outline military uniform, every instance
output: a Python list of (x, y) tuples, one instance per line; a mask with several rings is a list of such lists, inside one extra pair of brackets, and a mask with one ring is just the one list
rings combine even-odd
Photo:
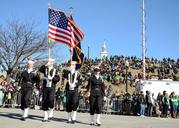
[[(43, 122), (44, 121), (49, 121), (47, 120), (53, 118), (54, 101), (55, 95), (56, 84), (60, 79), (60, 78), (57, 71), (54, 67), (50, 69), (49, 68), (48, 66), (42, 65), (44, 66), (40, 67), (39, 71), (43, 73), (44, 75), (43, 84), (43, 88), (42, 93), (43, 91), (42, 106), (43, 111), (44, 109), (45, 115)], [(50, 109), (49, 116), (47, 112), (49, 110), (50, 107)]]
[[(102, 103), (105, 92), (104, 94), (104, 86), (105, 88), (104, 83), (102, 78), (100, 75), (98, 78), (94, 75), (92, 75), (89, 79), (87, 87), (87, 90), (90, 91), (90, 95), (89, 99), (90, 103), (90, 110), (91, 120), (91, 124), (92, 126), (95, 122), (97, 125), (101, 125), (100, 120), (100, 116), (102, 108)], [(94, 118), (94, 114), (96, 114), (96, 121)]]
[[(21, 73), (21, 74), (20, 78), (19, 83), (21, 86), (21, 109), (23, 110), (23, 114), (21, 119), (24, 120), (26, 119), (28, 115), (28, 111), (31, 104), (32, 93), (33, 89), (35, 83), (38, 83), (40, 78), (39, 79), (39, 75), (35, 72), (34, 72), (32, 68), (31, 69), (27, 69)], [(27, 63), (32, 64), (35, 62), (30, 61)]]
[(76, 70), (74, 73), (68, 72), (68, 79), (67, 79), (68, 81), (66, 85), (65, 91), (66, 93), (66, 110), (68, 113), (68, 123), (75, 123), (76, 119), (76, 114), (77, 108), (79, 104), (79, 96), (78, 89), (80, 82), (80, 76), (78, 72)]

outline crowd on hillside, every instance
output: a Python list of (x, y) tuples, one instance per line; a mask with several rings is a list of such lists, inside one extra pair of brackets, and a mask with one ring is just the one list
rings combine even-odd
[[(124, 83), (126, 78), (126, 73), (127, 75), (127, 79), (131, 82), (131, 84), (137, 79), (142, 79), (142, 60), (136, 57), (113, 56), (109, 58), (102, 62), (101, 61), (100, 59), (94, 59), (96, 60), (91, 59), (89, 60), (85, 60), (84, 65), (86, 66), (83, 66), (82, 73), (85, 74), (92, 71), (94, 65), (98, 65), (100, 62), (100, 67), (102, 75), (103, 75), (104, 79), (110, 82), (117, 84)], [(146, 70), (146, 79), (171, 79), (175, 81), (178, 81), (179, 79), (178, 71), (179, 67), (179, 58), (177, 61), (169, 58), (165, 58), (161, 61), (162, 60), (152, 59), (146, 58), (146, 66), (145, 64)], [(131, 72), (131, 71), (135, 71), (136, 72)]]
[[(126, 93), (122, 92), (114, 91), (112, 85), (120, 85), (124, 84), (129, 83), (131, 87), (134, 86), (137, 79), (142, 79), (142, 60), (136, 57), (112, 56), (103, 61), (99, 59), (84, 59), (83, 65), (79, 72), (81, 73), (82, 79), (82, 87), (80, 87), (85, 89), (86, 83), (94, 68), (94, 67), (99, 66), (104, 80), (109, 84), (106, 88), (106, 96), (104, 100), (104, 111), (110, 109), (110, 112), (118, 112), (122, 114), (132, 114), (139, 115), (143, 116), (145, 114), (149, 116), (153, 116), (154, 112), (158, 116), (162, 115), (166, 117), (169, 115), (168, 110), (171, 110), (171, 116), (175, 118), (177, 114), (173, 113), (179, 110), (179, 101), (177, 96), (173, 93), (168, 96), (167, 92), (160, 92), (157, 99), (153, 99), (152, 92), (147, 92), (146, 96), (143, 95), (142, 92), (138, 92), (131, 94)], [(146, 79), (171, 79), (175, 81), (179, 81), (179, 75), (178, 71), (179, 67), (179, 60), (174, 60), (169, 58), (165, 58), (162, 60), (152, 59), (146, 58)], [(20, 88), (18, 85), (18, 78), (13, 74), (13, 78), (8, 82), (6, 82), (5, 78), (1, 75), (0, 90), (0, 106), (5, 107), (20, 107), (20, 96), (21, 98)], [(65, 83), (63, 77), (60, 85), (57, 89), (55, 98), (56, 110), (65, 110), (65, 96), (64, 87)], [(42, 102), (42, 96), (41, 87), (37, 87), (39, 88), (34, 88), (32, 102), (32, 108), (35, 108), (35, 106), (41, 106)], [(82, 90), (80, 94), (79, 108), (84, 109), (88, 109), (88, 99)], [(66, 68), (66, 64), (59, 65), (59, 71), (63, 71), (62, 69)]]

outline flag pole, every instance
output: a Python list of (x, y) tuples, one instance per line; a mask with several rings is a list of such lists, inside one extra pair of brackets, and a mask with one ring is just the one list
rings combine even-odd
[[(51, 43), (49, 39), (48, 40), (48, 61), (51, 57)], [(49, 2), (48, 4), (48, 8), (51, 8), (51, 4)]]
[[(48, 37), (48, 63), (47, 61), (48, 65), (47, 68), (48, 66), (48, 74), (50, 74), (49, 65), (49, 61), (51, 57), (51, 43), (49, 39)], [(51, 4), (49, 2), (48, 4), (48, 8), (51, 8)], [(49, 21), (48, 22), (49, 24)], [(49, 29), (49, 28), (48, 27), (48, 29)], [(48, 85), (48, 82), (47, 83)]]
[(142, 54), (143, 66), (142, 71), (143, 75), (141, 76), (143, 76), (143, 80), (147, 79), (146, 78), (146, 66), (145, 68), (146, 60), (145, 61), (146, 53), (146, 31), (145, 16), (146, 15), (145, 8), (145, 0), (142, 0)]
[[(70, 67), (72, 64), (72, 52), (73, 48), (71, 46), (70, 48)], [(70, 8), (70, 17), (72, 17), (73, 12), (73, 8), (71, 6)]]
[(51, 57), (51, 43), (49, 39), (48, 40), (48, 59), (52, 58)]

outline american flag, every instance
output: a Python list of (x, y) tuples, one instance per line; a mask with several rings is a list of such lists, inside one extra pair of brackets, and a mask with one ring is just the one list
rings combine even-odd
[(49, 21), (49, 27), (48, 38), (51, 40), (69, 45), (70, 47), (74, 47), (77, 46), (80, 41), (83, 40), (84, 36), (84, 35), (77, 26), (74, 22), (74, 21), (70, 19), (70, 18), (65, 15), (65, 13), (59, 10), (55, 10), (50, 8), (48, 9)]

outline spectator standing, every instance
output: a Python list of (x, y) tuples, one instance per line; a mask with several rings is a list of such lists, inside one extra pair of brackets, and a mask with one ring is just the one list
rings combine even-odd
[(145, 98), (142, 90), (141, 93), (139, 97), (140, 105), (140, 116), (143, 117), (144, 117), (145, 113), (145, 107), (146, 103)]
[(177, 97), (173, 91), (173, 96), (171, 98), (171, 104), (172, 110), (172, 114), (171, 114), (173, 118), (176, 118), (177, 116), (177, 111), (179, 99)]
[(165, 90), (163, 93), (163, 97), (162, 101), (163, 105), (163, 115), (164, 117), (168, 117), (168, 112), (170, 103), (169, 105), (169, 97), (167, 92)]
[(4, 97), (4, 93), (2, 87), (0, 85), (0, 107), (4, 106), (3, 105)]

